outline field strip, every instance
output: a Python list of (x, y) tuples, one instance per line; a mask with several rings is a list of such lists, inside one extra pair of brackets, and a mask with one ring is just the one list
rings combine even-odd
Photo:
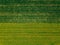
[(10, 34), (18, 36), (19, 34), (20, 36), (23, 35), (21, 36), (28, 35), (26, 36), (32, 35), (45, 36), (60, 36), (60, 24), (52, 23), (0, 23), (0, 37), (2, 34), (2, 36), (6, 35), (4, 36), (8, 35), (12, 35)]
[(15, 4), (11, 5), (0, 5), (1, 8), (2, 6), (5, 7), (7, 6), (12, 7), (24, 6), (60, 6), (60, 4), (24, 4), (26, 5), (20, 4)]

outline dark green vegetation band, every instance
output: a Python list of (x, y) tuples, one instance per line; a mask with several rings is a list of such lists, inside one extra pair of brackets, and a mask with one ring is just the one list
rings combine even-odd
[[(41, 23), (39, 22), (48, 23), (60, 23), (60, 1), (58, 0), (26, 0), (28, 1), (24, 0), (0, 0), (0, 22), (10, 22), (14, 23), (14, 22), (18, 23), (22, 22), (23, 23), (27, 22), (25, 23), (30, 22), (34, 22)], [(3, 17), (2, 15), (3, 13)], [(6, 14), (5, 15), (5, 13), (6, 13)], [(8, 15), (8, 13), (9, 13), (9, 14)], [(28, 13), (28, 14), (27, 15), (27, 13)], [(12, 16), (12, 14), (13, 14), (13, 15)]]

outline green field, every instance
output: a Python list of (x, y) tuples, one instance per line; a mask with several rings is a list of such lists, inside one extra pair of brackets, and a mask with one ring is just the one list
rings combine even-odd
[(38, 23), (60, 23), (60, 0), (26, 0), (28, 1), (24, 0), (0, 0), (0, 23), (32, 23), (30, 22), (35, 23), (35, 22)]
[(60, 24), (52, 23), (0, 23), (0, 45), (60, 45)]
[(0, 45), (60, 45), (60, 0), (0, 0)]

